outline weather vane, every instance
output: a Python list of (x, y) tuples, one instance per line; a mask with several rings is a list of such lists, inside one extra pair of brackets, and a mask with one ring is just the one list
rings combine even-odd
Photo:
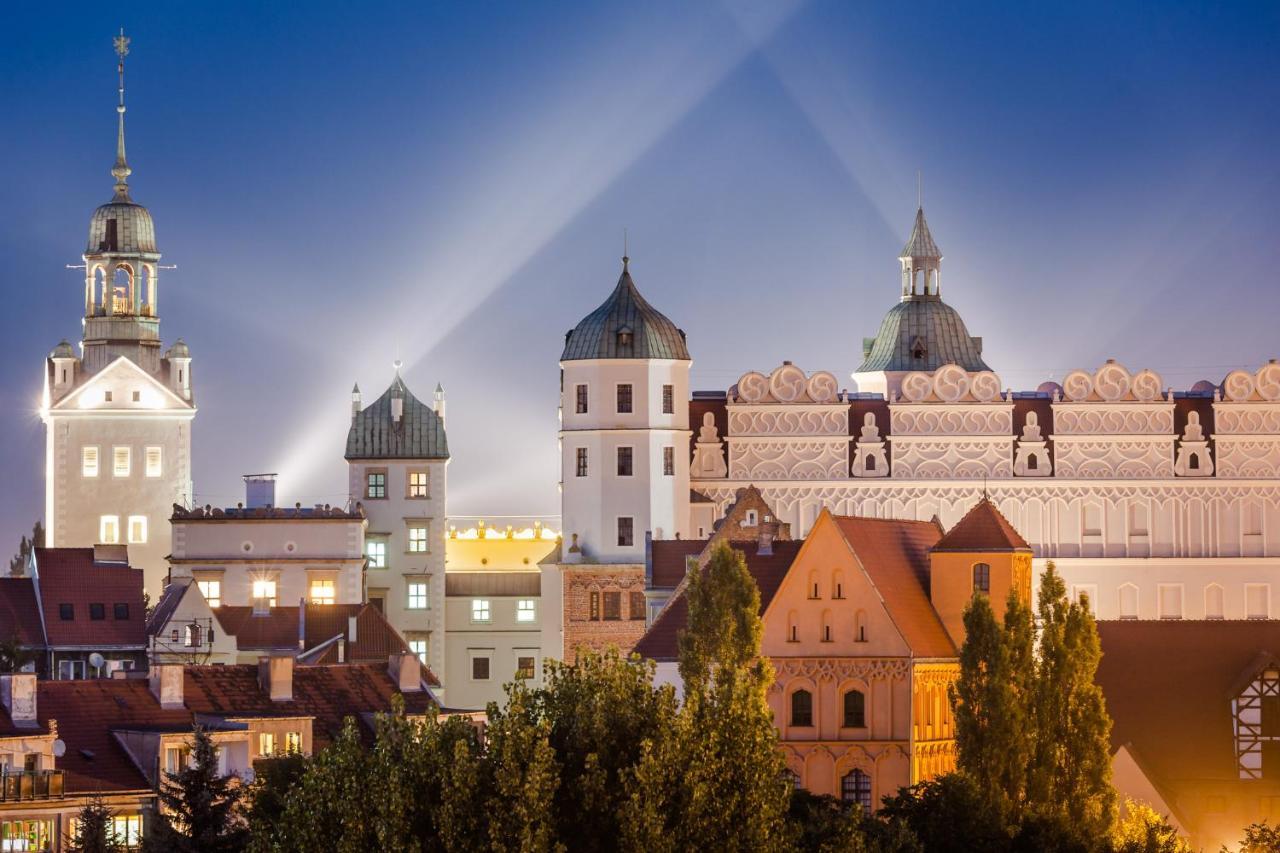
[(128, 55), (129, 51), (130, 38), (125, 35), (122, 27), (118, 36), (113, 37), (113, 43), (115, 50), (123, 62), (123, 58)]

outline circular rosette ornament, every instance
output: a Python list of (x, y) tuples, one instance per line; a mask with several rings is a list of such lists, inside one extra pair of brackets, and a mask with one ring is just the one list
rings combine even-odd
[(909, 402), (922, 402), (928, 397), (932, 387), (932, 381), (927, 374), (919, 372), (910, 372), (902, 379), (901, 390), (902, 397)]
[(806, 379), (803, 370), (792, 364), (784, 364), (773, 371), (769, 378), (769, 390), (773, 397), (780, 402), (789, 403), (800, 401), (805, 392)]
[(768, 397), (768, 380), (762, 373), (752, 371), (743, 375), (737, 383), (738, 395), (742, 400), (748, 403), (761, 403)]
[(836, 377), (829, 372), (821, 371), (810, 376), (807, 385), (807, 394), (814, 403), (831, 403), (836, 401), (838, 392), (838, 383)]
[(1102, 366), (1094, 376), (1094, 390), (1103, 401), (1113, 402), (1123, 399), (1129, 392), (1131, 385), (1131, 378), (1129, 373), (1123, 366), (1113, 363), (1109, 363)]
[(967, 372), (960, 366), (953, 364), (941, 366), (934, 374), (933, 381), (933, 389), (936, 396), (943, 402), (952, 403), (960, 401), (969, 392), (970, 382)]
[(970, 381), (970, 392), (975, 399), (980, 402), (991, 402), (997, 400), (1000, 394), (1000, 379), (994, 372), (988, 371), (974, 373)]
[(1148, 369), (1144, 369), (1133, 377), (1131, 389), (1134, 396), (1138, 401), (1149, 402), (1159, 400), (1161, 393), (1162, 381), (1159, 375)]
[(1227, 375), (1223, 383), (1224, 394), (1229, 400), (1239, 402), (1247, 401), (1253, 394), (1255, 387), (1254, 376), (1246, 371), (1236, 370)]
[(1265, 401), (1280, 401), (1280, 364), (1272, 361), (1258, 370), (1255, 379), (1255, 386), (1258, 393)]
[(1088, 399), (1093, 389), (1093, 377), (1085, 371), (1077, 370), (1068, 374), (1064, 379), (1062, 384), (1063, 394), (1067, 400), (1075, 402), (1082, 402)]

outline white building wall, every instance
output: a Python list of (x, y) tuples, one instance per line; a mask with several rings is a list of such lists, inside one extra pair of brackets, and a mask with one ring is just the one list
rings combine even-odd
[[(521, 623), (516, 620), (517, 602), (526, 596), (448, 596), (445, 605), (445, 622), (449, 640), (446, 653), (445, 682), (448, 687), (449, 707), (470, 710), (483, 710), (489, 702), (505, 705), (504, 685), (514, 679), (519, 657), (534, 657), (535, 676), (526, 683), (535, 686), (542, 684), (544, 649), (542, 642), (545, 615), (541, 606), (543, 600), (536, 599), (535, 621)], [(482, 598), (489, 602), (491, 616), (488, 624), (472, 622), (472, 600)], [(471, 659), (476, 656), (489, 657), (489, 679), (473, 679)]]
[[(386, 543), (386, 567), (367, 569), (366, 585), (370, 596), (382, 596), (388, 622), (407, 640), (427, 640), (428, 666), (443, 680), (446, 662), (445, 652), (446, 634), (442, 620), (445, 601), (445, 560), (447, 525), (447, 460), (377, 460), (349, 460), (349, 492), (353, 505), (358, 502), (368, 518), (366, 541)], [(386, 498), (376, 499), (367, 497), (367, 476), (370, 471), (386, 471)], [(409, 498), (409, 472), (424, 470), (428, 473), (428, 497)], [(409, 551), (409, 529), (424, 524), (428, 531), (428, 552)], [(426, 609), (409, 608), (410, 583), (427, 583), (428, 600)]]
[[(562, 517), (566, 551), (573, 545), (574, 535), (586, 559), (602, 562), (642, 562), (645, 532), (664, 539), (689, 535), (689, 494), (688, 361), (668, 360), (600, 359), (563, 362), (561, 411)], [(629, 478), (617, 475), (617, 452), (619, 447), (633, 448), (633, 474)], [(618, 546), (618, 517), (634, 518), (634, 533), (631, 547)], [(617, 412), (618, 385), (632, 386), (632, 413)], [(587, 385), (588, 411), (582, 415), (576, 411), (577, 385)], [(663, 385), (673, 385), (673, 413), (662, 412)], [(577, 477), (577, 454), (580, 447), (588, 451), (588, 474)], [(674, 465), (673, 475), (663, 474), (664, 450), (673, 447)]]

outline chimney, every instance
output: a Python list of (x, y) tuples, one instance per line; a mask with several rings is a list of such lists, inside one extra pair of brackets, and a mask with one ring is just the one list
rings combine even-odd
[(294, 659), (291, 655), (266, 655), (259, 657), (259, 684), (261, 688), (273, 702), (287, 702), (293, 700), (293, 692), (292, 687)]
[(0, 701), (17, 728), (30, 728), (38, 726), (37, 713), (37, 682), (35, 673), (14, 673), (0, 676)]
[(440, 421), (442, 429), (445, 425), (445, 418), (446, 412), (445, 395), (442, 385), (438, 383), (434, 393), (433, 409)]
[(421, 691), (423, 674), (421, 663), (417, 656), (409, 652), (401, 652), (390, 654), (388, 672), (393, 681), (395, 681), (400, 692), (405, 693)]
[(307, 608), (305, 599), (300, 599), (299, 604), (298, 632), (297, 645), (299, 651), (305, 650), (306, 646), (306, 614)]
[(352, 614), (348, 619), (347, 641), (353, 644), (357, 642), (358, 638), (357, 627), (358, 616)]
[(150, 690), (164, 709), (179, 709), (184, 707), (184, 697), (183, 693), (184, 679), (184, 666), (177, 664), (153, 664), (150, 669), (149, 682)]
[(773, 555), (772, 544), (776, 534), (776, 523), (763, 521), (758, 525), (758, 544), (757, 555), (762, 556)]
[(357, 383), (353, 387), (351, 398), (351, 412), (353, 420), (361, 411), (362, 400), (361, 393)]
[(243, 476), (246, 492), (246, 506), (250, 509), (275, 507), (275, 473), (267, 473), (265, 474), (252, 474)]

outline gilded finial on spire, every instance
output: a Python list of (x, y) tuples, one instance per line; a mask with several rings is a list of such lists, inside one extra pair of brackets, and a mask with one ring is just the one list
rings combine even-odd
[(627, 271), (629, 263), (628, 236), (628, 232), (626, 228), (624, 228), (624, 253), (622, 257), (624, 272)]
[(118, 135), (116, 161), (111, 172), (116, 179), (115, 189), (116, 200), (129, 201), (127, 179), (132, 172), (126, 161), (124, 118), (126, 110), (124, 96), (124, 59), (129, 53), (130, 38), (125, 35), (122, 27), (118, 36), (113, 37), (113, 44), (118, 57), (118, 89), (119, 99), (117, 108), (118, 116)]

